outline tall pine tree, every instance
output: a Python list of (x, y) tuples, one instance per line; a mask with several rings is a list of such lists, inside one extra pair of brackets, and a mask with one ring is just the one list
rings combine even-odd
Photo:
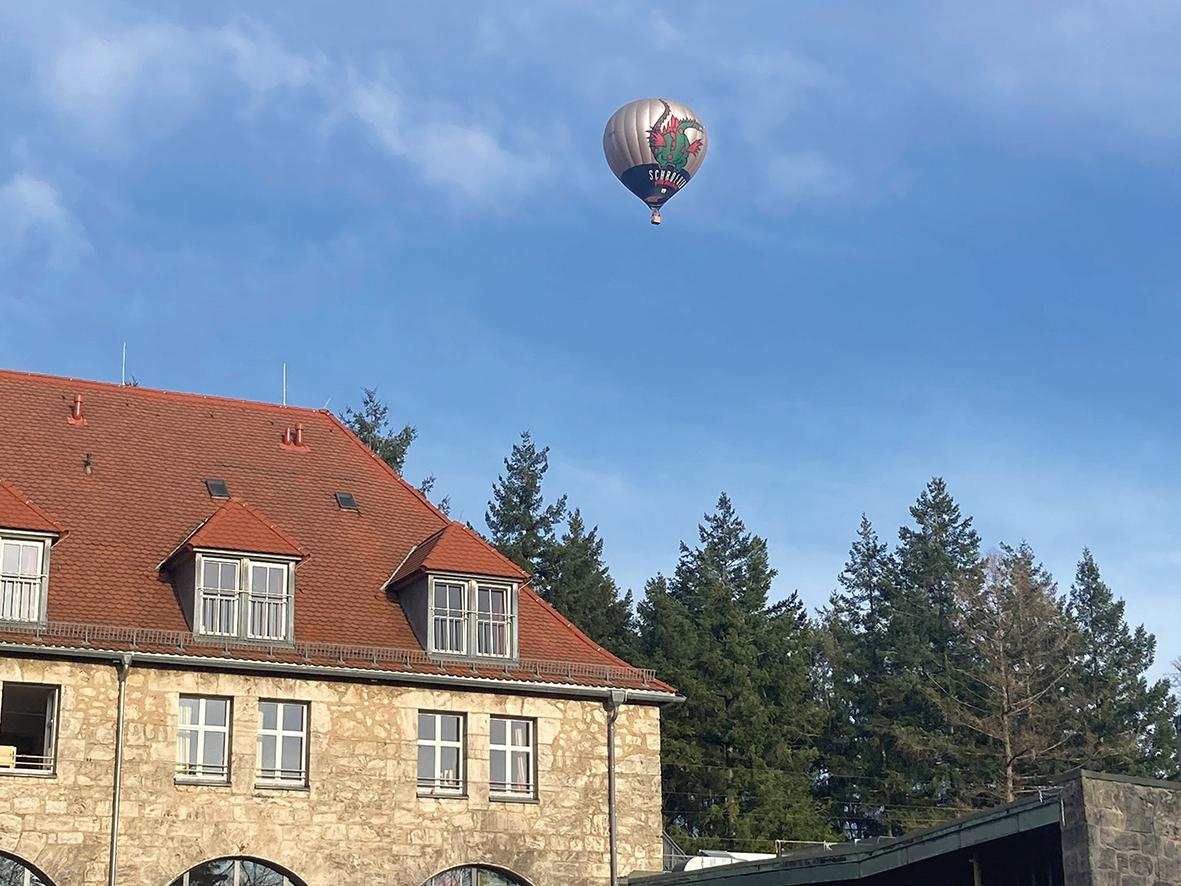
[(720, 496), (715, 512), (707, 516), (695, 548), (684, 545), (672, 581), (659, 577), (650, 582), (640, 612), (641, 638), (648, 663), (683, 692), (688, 701), (665, 711), (662, 738), (666, 824), (675, 840), (688, 850), (719, 845), (749, 851), (773, 849), (775, 839), (822, 839), (831, 833), (810, 791), (814, 740), (821, 718), (810, 674), (814, 640), (801, 603), (794, 597), (770, 607), (767, 602), (773, 576), (764, 539), (746, 531), (727, 496)]
[(566, 499), (564, 495), (548, 506), (543, 497), (542, 483), (548, 468), (548, 447), (538, 448), (527, 430), (504, 461), (505, 471), (493, 485), (493, 495), (485, 515), (492, 543), (504, 554), (534, 576), (533, 585), (543, 595), (548, 587), (550, 567), (555, 553), (556, 531), (566, 513)]
[[(891, 662), (881, 694), (889, 713), (894, 762), (892, 784), (911, 807), (929, 803), (955, 812), (968, 806), (974, 782), (975, 737), (948, 721), (943, 700), (962, 692), (964, 675), (973, 665), (964, 649), (955, 618), (957, 593), (980, 582), (980, 540), (969, 517), (964, 517), (941, 477), (931, 479), (910, 510), (915, 525), (900, 528), (897, 552), (898, 579), (887, 628)], [(889, 814), (896, 819), (931, 817), (930, 809), (917, 816), (908, 814), (901, 799)]]
[(1154, 664), (1156, 640), (1142, 625), (1130, 630), (1126, 621), (1124, 600), (1117, 598), (1103, 580), (1091, 552), (1084, 549), (1070, 593), (1070, 612), (1081, 636), (1081, 655), (1078, 673), (1084, 699), (1081, 718), (1083, 732), (1079, 750), (1079, 762), (1091, 769), (1158, 778), (1171, 777), (1177, 773), (1177, 736), (1173, 721), (1178, 706), (1165, 679), (1150, 682), (1145, 674)]
[(389, 406), (378, 398), (376, 388), (364, 388), (362, 406), (358, 412), (348, 407), (341, 417), (344, 422), (360, 439), (371, 450), (397, 472), (402, 473), (407, 453), (417, 434), (416, 428), (408, 424), (395, 432), (389, 425)]
[(909, 792), (893, 783), (892, 720), (883, 690), (890, 662), (887, 631), (891, 603), (897, 581), (897, 565), (887, 545), (881, 542), (864, 513), (839, 582), (841, 587), (831, 595), (828, 607), (822, 614), (822, 660), (826, 721), (819, 744), (822, 760), (818, 770), (818, 794), (829, 800), (832, 818), (849, 837), (877, 836), (892, 830), (886, 816), (892, 802), (905, 802)]
[(587, 530), (580, 512), (576, 509), (569, 516), (567, 528), (553, 549), (545, 598), (597, 643), (627, 660), (633, 660), (637, 653), (630, 591), (622, 596), (602, 559), (603, 542), (595, 526)]

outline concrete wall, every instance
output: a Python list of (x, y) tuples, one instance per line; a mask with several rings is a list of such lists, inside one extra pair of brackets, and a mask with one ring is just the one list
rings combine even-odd
[[(608, 823), (606, 771), (606, 715), (601, 703), (351, 682), (134, 667), (128, 679), (118, 883), (127, 886), (167, 886), (184, 871), (210, 858), (242, 854), (272, 861), (314, 886), (417, 886), (434, 873), (459, 864), (486, 863), (510, 869), (537, 886), (608, 883)], [(43, 869), (56, 886), (94, 886), (105, 883), (112, 795), (117, 679), (114, 665), (0, 657), (0, 679), (61, 685), (57, 773), (53, 778), (0, 775), (0, 847)], [(621, 872), (661, 869), (659, 711), (631, 704), (622, 710), (616, 729)], [(179, 785), (174, 782), (179, 693), (232, 696), (231, 786)], [(254, 787), (258, 698), (310, 701), (309, 788), (303, 791)], [(416, 797), (417, 710), (444, 710), (467, 713), (468, 798), (434, 799)], [(539, 802), (496, 802), (488, 795), (488, 717), (496, 713), (537, 718)]]
[(1161, 886), (1181, 884), (1181, 784), (1113, 776), (1077, 770), (1062, 778), (1063, 815), (1062, 838), (1065, 882), (1071, 886)]

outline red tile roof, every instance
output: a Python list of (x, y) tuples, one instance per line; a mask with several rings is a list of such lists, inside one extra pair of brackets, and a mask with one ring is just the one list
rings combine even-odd
[(9, 529), (60, 534), (63, 528), (58, 524), (14, 486), (0, 478), (0, 529)]
[(414, 548), (389, 581), (389, 585), (393, 586), (418, 573), (428, 571), (459, 571), (469, 574), (512, 579), (522, 581), (528, 580), (528, 574), (481, 538), (470, 528), (457, 522), (452, 521)]
[[(524, 574), (465, 526), (453, 522), (368, 450), (331, 412), (0, 370), (0, 401), (6, 433), (0, 435), (0, 478), (18, 486), (24, 523), (51, 513), (63, 536), (55, 545), (49, 583), (49, 622), (185, 632), (189, 629), (172, 585), (158, 566), (184, 540), (214, 547), (287, 547), (266, 553), (299, 552), (294, 615), (296, 641), (422, 653), (398, 599), (385, 590), (391, 576), (425, 549), (417, 566), (523, 579)], [(526, 587), (520, 597), (519, 654), (526, 659), (608, 668), (625, 664), (587, 638)], [(223, 478), (237, 500), (216, 509), (203, 481)], [(285, 430), (302, 422), (304, 448), (281, 447)], [(353, 493), (360, 507), (356, 511), (339, 509), (333, 494), (338, 490)], [(81, 394), (84, 424), (66, 422), (76, 394)], [(10, 491), (0, 493), (0, 515), (17, 509)]]
[(253, 509), (239, 500), (231, 499), (224, 503), (185, 540), (183, 547), (189, 549), (215, 549), (245, 553), (269, 554), (278, 556), (305, 557), (306, 551), (274, 525), (266, 520)]

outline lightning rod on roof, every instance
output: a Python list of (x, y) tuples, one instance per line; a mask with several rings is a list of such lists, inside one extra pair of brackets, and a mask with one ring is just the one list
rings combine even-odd
[(124, 341), (122, 345), (121, 374), (121, 386), (126, 386), (126, 342)]
[(287, 367), (285, 361), (282, 365), (282, 404), (285, 408), (287, 404)]

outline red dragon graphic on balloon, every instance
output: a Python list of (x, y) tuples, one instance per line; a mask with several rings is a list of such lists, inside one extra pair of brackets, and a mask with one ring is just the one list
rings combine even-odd
[(692, 119), (681, 120), (671, 112), (670, 105), (666, 101), (660, 100), (665, 109), (648, 133), (649, 144), (655, 163), (663, 167), (683, 171), (691, 156), (696, 155), (703, 146), (703, 138), (689, 139), (688, 130), (696, 130), (704, 134), (704, 127), (699, 121)]

